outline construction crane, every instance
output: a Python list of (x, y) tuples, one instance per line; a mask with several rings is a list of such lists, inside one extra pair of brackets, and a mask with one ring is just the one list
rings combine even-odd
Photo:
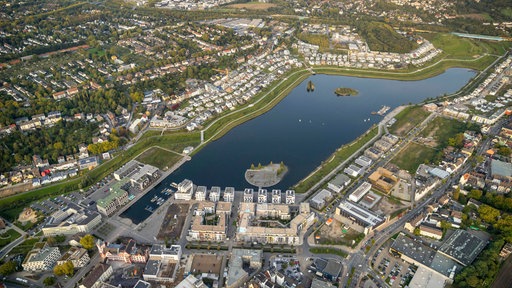
[(229, 70), (228, 68), (224, 69), (218, 69), (212, 68), (212, 70), (219, 72), (221, 72), (225, 74), (227, 79), (229, 78)]

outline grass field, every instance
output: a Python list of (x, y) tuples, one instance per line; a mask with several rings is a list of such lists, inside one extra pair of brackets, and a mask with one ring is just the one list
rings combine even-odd
[(427, 39), (436, 47), (442, 49), (444, 54), (449, 58), (464, 59), (472, 59), (485, 53), (497, 55), (503, 55), (506, 51), (512, 47), (512, 43), (504, 41), (502, 42), (494, 42), (475, 39), (463, 38), (450, 34), (439, 33), (429, 34), (431, 33), (422, 35)]
[(430, 115), (430, 113), (426, 111), (420, 106), (411, 106), (407, 107), (397, 115), (395, 117), (396, 121), (389, 129), (390, 133), (394, 134), (398, 136), (402, 136), (406, 135), (409, 131), (415, 127)]
[(2, 248), (10, 243), (22, 235), (13, 229), (10, 229), (8, 230), (2, 234), (0, 234), (0, 248)]
[(432, 162), (432, 160), (436, 154), (435, 149), (431, 148), (415, 143), (410, 143), (406, 148), (393, 158), (391, 162), (396, 165), (402, 169), (409, 171), (411, 173), (415, 173), (419, 165), (427, 161)]
[(447, 145), (448, 139), (454, 136), (458, 133), (464, 132), (467, 128), (466, 123), (453, 119), (441, 117), (437, 117), (429, 123), (421, 133), (421, 137), (431, 137), (435, 139), (438, 144), (438, 148), (443, 148)]
[(266, 10), (270, 8), (275, 7), (278, 5), (273, 3), (252, 2), (247, 2), (249, 3), (241, 3), (228, 5), (225, 7), (237, 9), (258, 10)]
[(320, 168), (316, 170), (306, 178), (294, 186), (294, 190), (299, 193), (303, 193), (306, 192), (317, 183), (330, 172), (335, 169), (338, 165), (347, 159), (353, 154), (361, 147), (368, 142), (377, 135), (378, 131), (378, 127), (374, 127), (366, 134), (347, 145), (343, 146), (331, 155), (328, 160), (323, 162)]
[(332, 254), (340, 256), (344, 258), (346, 258), (348, 254), (344, 251), (338, 249), (332, 248), (317, 247), (313, 247), (309, 249), (311, 253), (318, 254)]
[(137, 157), (136, 160), (146, 164), (152, 165), (162, 170), (166, 170), (174, 164), (183, 157), (179, 154), (167, 151), (162, 149), (158, 147), (153, 147), (146, 151)]
[(15, 247), (11, 250), (10, 255), (22, 254), (25, 255), (32, 249), (35, 243), (39, 242), (39, 238), (31, 238), (27, 239), (19, 245)]

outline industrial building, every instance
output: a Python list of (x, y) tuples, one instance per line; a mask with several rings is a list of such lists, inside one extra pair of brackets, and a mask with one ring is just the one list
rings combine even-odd
[(338, 206), (335, 211), (335, 216), (336, 220), (348, 225), (353, 229), (361, 233), (367, 234), (377, 227), (384, 223), (385, 223), (386, 219), (378, 215), (373, 212), (362, 207), (354, 203), (344, 200)]
[(320, 210), (324, 208), (328, 200), (329, 201), (332, 197), (332, 193), (329, 191), (325, 189), (323, 189), (315, 195), (309, 202), (311, 206), (312, 207), (318, 210)]
[(350, 200), (354, 202), (358, 202), (363, 196), (371, 190), (372, 186), (371, 184), (365, 181), (350, 194), (349, 199)]

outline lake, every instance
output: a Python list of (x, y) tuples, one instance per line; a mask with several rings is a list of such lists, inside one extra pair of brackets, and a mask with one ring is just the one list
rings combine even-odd
[[(193, 156), (192, 160), (185, 163), (120, 216), (129, 218), (136, 224), (141, 222), (152, 213), (144, 209), (154, 195), (173, 182), (179, 183), (184, 179), (191, 179), (196, 185), (225, 187), (232, 186), (237, 190), (253, 187), (244, 179), (245, 170), (253, 164), (267, 164), (271, 161), (277, 163), (284, 162), (289, 169), (283, 180), (272, 188), (285, 190), (294, 185), (309, 174), (339, 147), (354, 140), (375, 124), (381, 121), (382, 116), (370, 114), (385, 105), (390, 106), (391, 110), (400, 105), (419, 103), (426, 99), (456, 92), (477, 74), (469, 69), (453, 68), (440, 75), (420, 81), (405, 81), (326, 75), (313, 75), (292, 90), (289, 95), (268, 112), (232, 129), (221, 138), (209, 144)], [(337, 97), (333, 91), (339, 87), (353, 88), (360, 93), (356, 96)], [(314, 83), (315, 92), (307, 92), (306, 87), (309, 80)]]

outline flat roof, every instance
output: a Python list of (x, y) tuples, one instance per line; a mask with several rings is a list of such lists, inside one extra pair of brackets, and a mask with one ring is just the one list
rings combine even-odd
[(121, 188), (127, 181), (127, 179), (125, 178), (111, 186), (111, 190), (109, 192), (104, 198), (97, 200), (97, 205), (104, 208), (104, 207), (108, 206), (111, 202), (125, 193), (129, 193)]
[(441, 246), (439, 251), (449, 257), (460, 263), (465, 266), (470, 265), (485, 247), (487, 243), (483, 240), (467, 231), (461, 229), (457, 229)]
[(333, 180), (332, 180), (328, 183), (330, 184), (338, 186), (343, 186), (345, 183), (350, 181), (350, 179), (347, 175), (339, 173)]
[(372, 185), (368, 182), (364, 181), (361, 185), (357, 187), (351, 195), (352, 197), (352, 195), (358, 199), (359, 199), (371, 189)]
[(431, 288), (443, 288), (445, 284), (445, 280), (446, 278), (442, 276), (435, 272), (420, 266), (417, 270), (408, 286), (408, 287), (413, 288), (422, 288), (426, 287)]
[(378, 225), (384, 221), (384, 218), (354, 203), (344, 200), (338, 206), (340, 210), (344, 211), (360, 221), (367, 223), (367, 225), (372, 226)]
[(399, 235), (392, 244), (391, 248), (425, 266), (430, 267), (431, 264), (435, 256), (436, 251), (408, 237), (403, 234), (399, 234)]
[(240, 279), (248, 275), (248, 274), (243, 268), (243, 258), (249, 258), (249, 262), (260, 262), (261, 264), (263, 254), (262, 250), (242, 249), (232, 249), (229, 263), (229, 267), (228, 274), (226, 283), (228, 287), (234, 284)]
[(325, 189), (323, 189), (315, 195), (311, 200), (311, 201), (319, 203), (320, 202), (324, 201), (325, 198), (333, 196), (331, 195), (333, 194), (329, 191)]
[(159, 260), (153, 260), (149, 259), (147, 263), (144, 270), (144, 274), (147, 275), (155, 276), (156, 277), (158, 273), (161, 261)]
[(492, 175), (498, 175), (507, 177), (511, 177), (512, 175), (512, 164), (507, 162), (505, 162), (498, 160), (493, 159), (491, 162), (491, 169)]
[(323, 273), (331, 275), (333, 278), (337, 278), (341, 272), (342, 267), (341, 263), (338, 262), (334, 260), (329, 259), (327, 262), (327, 264), (323, 271)]

